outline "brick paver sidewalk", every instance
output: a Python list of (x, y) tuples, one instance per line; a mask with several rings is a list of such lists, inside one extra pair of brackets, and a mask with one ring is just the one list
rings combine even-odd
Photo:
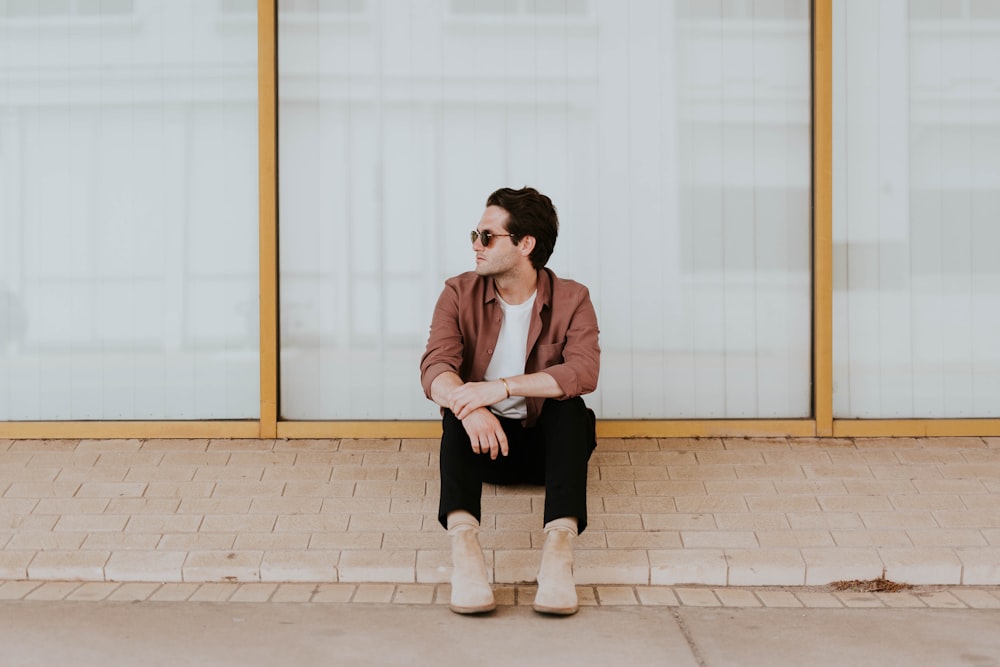
[[(448, 584), (335, 583), (321, 584), (289, 583), (154, 583), (12, 581), (0, 584), (0, 602), (22, 601), (125, 602), (245, 602), (424, 605), (448, 605), (450, 591)], [(815, 587), (772, 588), (613, 586), (578, 586), (580, 604), (585, 607), (602, 606), (669, 606), (746, 608), (857, 609), (965, 609), (1000, 610), (1000, 587), (919, 587), (899, 592), (841, 592)], [(502, 584), (496, 586), (497, 601), (500, 606), (531, 606), (535, 592), (535, 586)]]
[[(448, 540), (437, 522), (437, 442), (433, 440), (0, 440), (0, 578), (7, 586), (74, 580), (74, 594), (127, 588), (84, 588), (79, 582), (164, 582), (178, 584), (281, 582), (358, 584), (393, 583), (390, 595), (435, 600), (449, 573)], [(576, 581), (598, 601), (603, 586), (615, 600), (694, 583), (711, 587), (821, 586), (836, 580), (885, 577), (910, 584), (978, 586), (1000, 584), (1000, 438), (856, 439), (602, 439), (591, 462), (590, 528), (576, 540)], [(483, 545), (494, 580), (502, 585), (532, 582), (540, 558), (542, 495), (537, 487), (485, 488)], [(364, 587), (350, 586), (352, 599)]]

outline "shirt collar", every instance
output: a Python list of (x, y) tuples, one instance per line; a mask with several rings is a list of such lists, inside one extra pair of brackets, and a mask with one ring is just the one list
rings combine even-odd
[[(536, 306), (551, 308), (552, 277), (549, 269), (543, 267), (537, 271), (536, 295), (535, 300)], [(490, 303), (498, 300), (498, 296), (493, 279), (486, 278), (486, 289), (484, 295), (484, 303)]]
[(551, 308), (552, 284), (552, 276), (550, 270), (544, 267), (538, 271), (536, 303), (537, 306)]

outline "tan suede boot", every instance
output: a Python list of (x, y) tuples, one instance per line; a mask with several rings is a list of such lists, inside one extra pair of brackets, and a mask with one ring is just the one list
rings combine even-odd
[(450, 608), (453, 612), (461, 614), (475, 614), (489, 612), (496, 608), (495, 599), (488, 580), (488, 576), (482, 551), (478, 538), (479, 523), (470, 513), (458, 511), (448, 515), (448, 532), (452, 540), (452, 556), (453, 566), (451, 580), (451, 591)]
[(545, 527), (547, 537), (543, 549), (541, 565), (537, 578), (538, 588), (533, 605), (534, 610), (540, 613), (560, 615), (570, 615), (578, 612), (578, 599), (573, 577), (573, 541), (577, 534), (577, 522), (575, 518), (562, 518), (549, 522)]

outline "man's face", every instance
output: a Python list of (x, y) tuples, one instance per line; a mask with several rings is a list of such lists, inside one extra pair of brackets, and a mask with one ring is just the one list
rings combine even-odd
[(481, 276), (497, 276), (511, 271), (520, 265), (526, 259), (518, 244), (513, 243), (506, 226), (509, 219), (509, 213), (504, 209), (497, 206), (488, 206), (485, 211), (476, 229), (480, 234), (487, 233), (492, 236), (488, 247), (483, 245), (481, 238), (477, 238), (473, 243), (476, 260), (475, 272)]

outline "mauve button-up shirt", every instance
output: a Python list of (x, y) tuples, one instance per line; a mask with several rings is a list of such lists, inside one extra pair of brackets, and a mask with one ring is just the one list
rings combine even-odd
[[(597, 385), (600, 363), (599, 330), (595, 311), (586, 287), (572, 280), (560, 279), (549, 268), (538, 270), (537, 292), (528, 333), (525, 373), (545, 372), (553, 377), (563, 392), (558, 401), (593, 392)], [(431, 398), (431, 384), (442, 372), (453, 371), (465, 382), (482, 381), (498, 340), (503, 314), (492, 279), (482, 277), (474, 272), (467, 272), (447, 280), (434, 310), (427, 347), (420, 361), (421, 383), (427, 397)], [(534, 425), (545, 399), (528, 396), (526, 426)]]

